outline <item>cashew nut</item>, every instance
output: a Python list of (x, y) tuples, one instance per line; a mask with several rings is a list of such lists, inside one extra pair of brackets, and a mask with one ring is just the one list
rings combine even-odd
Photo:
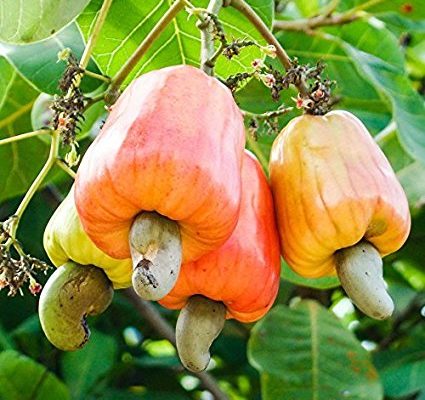
[(182, 258), (182, 249), (180, 231), (177, 223), (154, 212), (144, 212), (137, 216), (130, 230), (130, 247), (133, 264), (133, 270), (132, 281), (134, 289), (139, 296), (144, 299), (156, 301), (164, 297), (171, 291), (175, 284), (179, 275)]
[(50, 342), (56, 347), (62, 350), (71, 351), (81, 348), (88, 341), (90, 334), (86, 321), (86, 316), (99, 314), (105, 311), (112, 301), (113, 295), (113, 289), (111, 284), (102, 269), (92, 266), (82, 266), (73, 262), (67, 262), (53, 273), (46, 284), (41, 294), (39, 304), (39, 316), (42, 328)]
[(226, 315), (226, 306), (221, 302), (214, 301), (201, 296), (197, 295), (191, 297), (185, 306), (181, 311), (177, 321), (176, 330), (176, 341), (178, 353), (182, 364), (189, 370), (193, 372), (199, 372), (206, 369), (210, 360), (210, 354), (209, 349), (212, 343), (220, 333), (224, 326)]
[(337, 272), (342, 286), (355, 305), (364, 313), (372, 318), (381, 320), (389, 318), (392, 314), (394, 310), (394, 304), (386, 289), (386, 284), (383, 278), (383, 265), (381, 257), (379, 253), (373, 245), (365, 241), (362, 241), (355, 245), (348, 248), (342, 249), (335, 254), (337, 267)]

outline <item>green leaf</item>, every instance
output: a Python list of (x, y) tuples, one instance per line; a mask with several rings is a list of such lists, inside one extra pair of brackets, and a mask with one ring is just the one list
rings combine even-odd
[(70, 389), (74, 399), (85, 399), (87, 395), (99, 380), (107, 374), (114, 364), (117, 354), (117, 344), (112, 337), (98, 332), (92, 332), (90, 339), (84, 348), (78, 351), (74, 352), (65, 353), (62, 358), (62, 368), (64, 379)]
[(292, 308), (281, 306), (276, 307), (261, 321), (253, 328), (249, 344), (249, 361), (261, 374), (263, 400), (288, 400), (296, 398), (298, 400), (326, 400), (330, 399), (379, 400), (383, 398), (381, 385), (376, 370), (371, 362), (369, 354), (364, 350), (351, 332), (342, 327), (340, 321), (327, 310), (314, 301), (302, 301)]
[(13, 350), (8, 350), (0, 353), (0, 399), (5, 400), (66, 400), (70, 399), (70, 395), (65, 385), (54, 375), (47, 370), (44, 366)]
[(17, 44), (29, 43), (45, 39), (53, 34), (69, 23), (82, 12), (90, 0), (75, 0), (71, 1), (63, 0), (22, 0), (18, 1), (14, 0), (2, 0), (0, 3), (0, 41)]
[[(336, 81), (336, 86), (332, 93), (342, 99), (333, 108), (344, 109), (353, 113), (363, 121), (369, 130), (373, 133), (378, 132), (387, 126), (391, 118), (391, 115), (388, 103), (358, 70), (351, 57), (346, 54), (338, 44), (338, 41), (329, 35), (323, 37), (317, 36), (313, 37), (300, 32), (278, 32), (277, 37), (284, 46), (288, 53), (292, 57), (297, 57), (301, 63), (308, 63), (313, 66), (320, 60), (326, 64), (325, 76), (329, 76), (330, 79)], [(287, 104), (292, 106), (294, 102)]]
[(286, 262), (282, 260), (281, 263), (281, 277), (285, 280), (297, 285), (310, 287), (320, 289), (328, 289), (336, 287), (340, 285), (339, 279), (335, 276), (336, 277), (311, 278), (305, 278), (299, 275), (290, 268)]
[(0, 351), (11, 349), (13, 349), (15, 346), (13, 340), (9, 335), (1, 324), (0, 325)]
[(425, 180), (425, 165), (419, 161), (415, 161), (404, 149), (400, 144), (399, 138), (394, 125), (392, 130), (386, 130), (385, 135), (378, 135), (376, 138), (380, 146), (389, 160), (396, 173), (399, 180), (402, 185), (408, 199), (412, 213), (419, 211), (425, 201), (425, 187), (423, 183)]
[[(59, 93), (58, 84), (60, 78), (65, 70), (66, 64), (63, 60), (58, 62), (58, 52), (69, 47), (77, 58), (81, 58), (85, 46), (81, 34), (74, 22), (57, 34), (45, 40), (36, 43), (25, 45), (13, 45), (0, 43), (0, 54), (6, 57), (13, 66), (39, 91), (51, 94)], [(101, 81), (89, 77), (85, 77), (82, 81), (81, 87), (84, 92), (91, 92), (101, 85)], [(91, 72), (99, 73), (99, 70), (93, 61), (90, 61), (88, 68)]]
[[(347, 27), (341, 28), (341, 39), (337, 39), (338, 43), (353, 60), (358, 71), (369, 79), (377, 89), (389, 99), (392, 105), (394, 118), (397, 124), (400, 141), (403, 146), (411, 156), (425, 163), (425, 137), (422, 132), (425, 124), (425, 105), (423, 100), (411, 85), (400, 64), (400, 51), (396, 49), (395, 38), (382, 27), (371, 21), (366, 22), (362, 21)], [(380, 40), (383, 45), (378, 45), (376, 40)]]
[[(100, 37), (94, 50), (94, 57), (103, 73), (113, 76), (127, 60), (169, 7), (172, 2), (168, 0), (162, 0), (156, 1), (118, 0), (113, 2), (105, 23)], [(200, 43), (200, 34), (194, 17), (188, 19), (188, 14), (183, 10), (177, 17), (162, 33), (134, 69), (127, 82), (137, 76), (148, 71), (172, 65), (181, 64), (199, 65)], [(228, 37), (252, 39), (262, 44), (266, 44), (254, 27), (238, 12), (230, 6), (221, 10), (219, 17)], [(260, 51), (255, 48), (247, 48), (242, 50), (241, 55), (232, 61), (220, 57), (215, 70), (218, 75), (225, 77), (231, 74), (249, 69), (251, 61), (255, 58), (261, 57)], [(77, 20), (86, 40), (92, 28), (93, 19), (101, 5), (102, 0), (94, 0)], [(273, 0), (248, 0), (250, 4), (267, 25), (271, 25), (273, 13)], [(194, 0), (193, 4), (198, 7), (207, 7), (208, 0)], [(125, 23), (121, 22), (125, 15)]]
[[(35, 359), (41, 354), (45, 354), (52, 350), (51, 344), (47, 340), (42, 330), (40, 323), (38, 314), (34, 314), (26, 319), (12, 332), (12, 336), (18, 348), (28, 356), (30, 356)], [(22, 236), (22, 231), (19, 232)], [(25, 247), (27, 251), (29, 250)]]
[(393, 107), (394, 117), (397, 123), (399, 136), (401, 143), (412, 156), (417, 159), (425, 163), (425, 138), (423, 134), (423, 127), (425, 124), (425, 107), (423, 101), (417, 92), (411, 87), (407, 77), (398, 74), (394, 69), (390, 68), (382, 61), (368, 54), (359, 51), (347, 45), (346, 47), (347, 51), (358, 63), (359, 69), (361, 69), (373, 79), (378, 87), (390, 97)]
[[(101, 393), (101, 398), (103, 400), (189, 400), (193, 398), (189, 395), (179, 394), (174, 391), (161, 391), (157, 390), (153, 391), (145, 390), (141, 391), (141, 393), (133, 392), (129, 390), (108, 389)], [(93, 398), (89, 398), (89, 400), (96, 400), (100, 398), (97, 396), (93, 396)]]
[(386, 396), (393, 397), (402, 397), (410, 395), (420, 390), (425, 390), (425, 353), (423, 345), (425, 338), (424, 331), (419, 327), (415, 330), (410, 330), (408, 340), (396, 348), (374, 354), (375, 364), (378, 368)]
[[(10, 198), (25, 192), (43, 165), (48, 155), (48, 145), (36, 137), (0, 146), (0, 201)], [(15, 135), (16, 134), (32, 131), (30, 117), (30, 112), (35, 99), (38, 93), (21, 78), (7, 63), (3, 58), (0, 58), (0, 68), (8, 78), (8, 84), (6, 90), (0, 96), (4, 97), (0, 104), (0, 139)]]

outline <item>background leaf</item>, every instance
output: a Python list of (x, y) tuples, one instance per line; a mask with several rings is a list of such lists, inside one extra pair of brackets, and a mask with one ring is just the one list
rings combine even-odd
[(46, 370), (46, 368), (27, 357), (13, 350), (8, 350), (0, 353), (0, 396), (2, 400), (67, 400), (71, 398), (65, 385), (54, 375)]
[(65, 381), (70, 389), (74, 399), (85, 399), (87, 395), (93, 387), (112, 367), (115, 361), (117, 354), (117, 346), (115, 340), (109, 336), (94, 330), (91, 335), (90, 340), (85, 347), (81, 350), (64, 354), (62, 361), (62, 367)]
[[(0, 43), (0, 55), (5, 56), (16, 69), (39, 91), (51, 94), (59, 93), (58, 84), (60, 78), (65, 70), (66, 64), (64, 61), (58, 61), (58, 52), (66, 48), (70, 48), (73, 53), (79, 60), (83, 53), (85, 45), (80, 32), (75, 24), (70, 24), (69, 26), (53, 36), (45, 40), (35, 43), (24, 45), (15, 45)], [(84, 92), (91, 92), (101, 85), (101, 81), (88, 77), (84, 77), (81, 87)], [(99, 70), (93, 61), (90, 61), (88, 68), (91, 72), (99, 73)]]
[(72, 2), (65, 0), (22, 0), (18, 1), (14, 0), (2, 0), (0, 3), (0, 41), (18, 44), (28, 43), (44, 39), (53, 34), (69, 23), (83, 10), (90, 0), (73, 0)]
[[(48, 151), (48, 145), (36, 137), (29, 139), (0, 146), (0, 158), (1, 162), (0, 175), (0, 201), (20, 194), (27, 190), (29, 186), (43, 165), (47, 157)], [(38, 93), (9, 66), (4, 59), (0, 59), (2, 71), (6, 71), (9, 77), (6, 91), (2, 94), (4, 99), (0, 108), (0, 139), (21, 133), (32, 131), (30, 116), (31, 109)]]
[[(150, 1), (122, 0), (117, 0), (113, 2), (100, 38), (94, 51), (94, 57), (103, 73), (111, 76), (115, 74), (141, 42), (146, 35), (170, 6), (171, 0)], [(136, 76), (154, 69), (179, 64), (199, 65), (200, 43), (200, 35), (194, 17), (188, 19), (188, 14), (183, 10), (177, 17), (174, 22), (169, 25), (141, 60), (133, 71), (127, 82)], [(264, 44), (263, 40), (254, 27), (239, 13), (230, 7), (220, 11), (220, 19), (226, 32), (230, 37), (252, 39)], [(221, 76), (225, 76), (248, 69), (252, 60), (262, 56), (258, 49), (248, 48), (242, 50), (241, 55), (231, 62), (220, 57), (216, 69), (216, 73)], [(101, 0), (93, 0), (85, 11), (77, 20), (86, 40), (89, 35), (94, 17), (101, 4)], [(271, 25), (273, 10), (273, 0), (248, 0), (251, 5), (263, 19), (267, 25)], [(204, 0), (194, 0), (193, 4), (198, 7), (207, 7), (208, 1)], [(126, 19), (125, 26), (120, 22), (124, 15)]]
[(328, 311), (317, 303), (312, 301), (302, 301), (292, 308), (277, 306), (261, 321), (254, 327), (249, 343), (249, 358), (251, 363), (261, 374), (263, 400), (275, 399), (288, 400), (295, 398), (299, 400), (324, 400), (333, 399), (378, 400), (382, 399), (382, 389), (378, 375), (367, 353), (357, 341), (352, 333), (343, 328), (340, 322)]

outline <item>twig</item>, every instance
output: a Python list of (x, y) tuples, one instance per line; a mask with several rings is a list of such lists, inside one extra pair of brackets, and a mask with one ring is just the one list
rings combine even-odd
[(129, 74), (137, 64), (141, 58), (155, 41), (155, 40), (181, 10), (184, 8), (185, 4), (184, 0), (176, 0), (174, 4), (171, 6), (145, 38), (143, 41), (132, 55), (111, 80), (110, 92), (113, 93), (119, 90), (119, 88)]
[(319, 15), (315, 17), (307, 19), (302, 19), (290, 21), (282, 20), (278, 20), (274, 21), (273, 27), (275, 30), (296, 31), (302, 31), (307, 32), (319, 27), (327, 26), (340, 25), (346, 24), (354, 21), (361, 17), (363, 14), (359, 12), (354, 13), (350, 12), (351, 13), (346, 13), (334, 15)]
[(331, 3), (324, 11), (323, 13), (314, 17), (306, 19), (292, 20), (294, 21), (278, 20), (274, 21), (273, 27), (275, 30), (300, 31), (308, 32), (317, 28), (327, 26), (344, 25), (352, 22), (364, 16), (365, 15), (364, 11), (373, 6), (383, 2), (385, 0), (370, 0), (343, 13), (334, 15), (331, 15), (335, 9), (338, 2)]
[[(404, 334), (406, 330), (409, 330), (423, 319), (420, 313), (421, 308), (424, 307), (423, 299), (421, 302), (422, 297), (419, 292), (411, 301), (404, 311), (398, 315), (395, 319), (393, 324), (393, 328), (390, 334), (383, 339), (378, 345), (379, 350), (383, 350), (387, 348), (395, 341)], [(409, 322), (408, 329), (402, 330), (401, 327), (412, 315), (417, 317)]]
[[(214, 64), (213, 59), (216, 54), (214, 44), (214, 39), (212, 31), (212, 22), (208, 17), (206, 20), (198, 23), (198, 27), (201, 31), (201, 68), (205, 73), (209, 75), (213, 75)], [(210, 0), (206, 11), (212, 15), (217, 15), (223, 5), (223, 0)]]
[(253, 113), (244, 110), (240, 110), (245, 118), (254, 118), (258, 120), (265, 120), (276, 117), (279, 117), (286, 114), (286, 113), (290, 112), (295, 108), (291, 107), (286, 107), (288, 108), (280, 108), (276, 110), (269, 111), (261, 114)]
[(26, 139), (33, 137), (52, 133), (50, 129), (41, 129), (34, 131), (25, 133), (17, 135), (3, 139), (0, 140), (0, 146), (14, 142)]
[[(143, 300), (131, 289), (126, 289), (124, 292), (125, 295), (134, 306), (141, 316), (157, 331), (159, 335), (165, 338), (175, 346), (176, 344), (174, 329), (170, 325), (155, 308), (151, 303)], [(227, 396), (219, 387), (215, 379), (207, 372), (203, 372), (199, 373), (191, 373), (195, 376), (202, 382), (203, 386), (213, 394), (216, 400), (228, 400)]]
[[(258, 31), (269, 44), (273, 45), (276, 49), (276, 54), (278, 58), (287, 71), (292, 67), (292, 62), (290, 58), (284, 49), (276, 38), (262, 20), (251, 7), (247, 4), (245, 0), (232, 0), (230, 5), (240, 12), (255, 26)], [(303, 98), (308, 95), (308, 89), (305, 84), (302, 80), (297, 86), (297, 88)]]

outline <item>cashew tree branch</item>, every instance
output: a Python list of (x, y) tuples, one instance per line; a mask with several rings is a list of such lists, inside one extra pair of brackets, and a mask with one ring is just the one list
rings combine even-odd
[[(175, 346), (176, 344), (175, 331), (167, 321), (161, 315), (150, 302), (142, 300), (132, 289), (126, 289), (124, 292), (125, 297), (131, 302), (141, 316), (155, 329), (158, 334), (166, 339)], [(206, 389), (211, 392), (216, 400), (228, 400), (227, 395), (221, 390), (216, 381), (209, 373), (205, 372), (199, 373), (190, 373), (199, 379), (204, 387)]]
[[(292, 67), (292, 62), (289, 56), (276, 38), (267, 26), (263, 21), (252, 8), (245, 0), (231, 0), (230, 5), (241, 13), (254, 25), (257, 30), (269, 44), (273, 45), (276, 49), (276, 54), (281, 63), (287, 71), (289, 69)], [(308, 95), (308, 89), (305, 84), (302, 80), (297, 86), (298, 90), (303, 97)]]

